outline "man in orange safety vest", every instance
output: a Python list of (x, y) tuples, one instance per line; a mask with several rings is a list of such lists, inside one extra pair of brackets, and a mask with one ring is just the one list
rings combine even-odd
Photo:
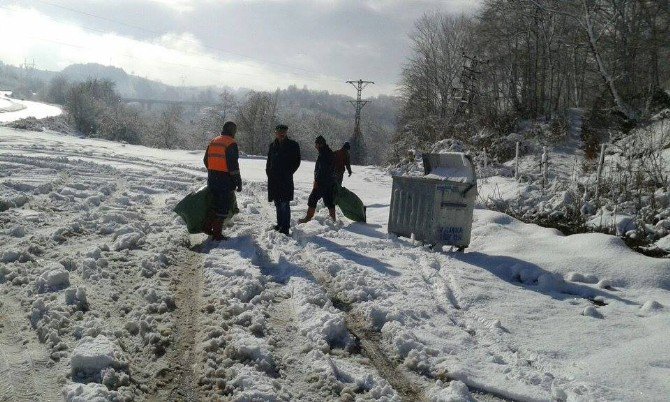
[(208, 186), (214, 198), (214, 210), (209, 214), (203, 229), (205, 233), (210, 234), (215, 241), (220, 241), (226, 239), (222, 234), (223, 222), (227, 218), (231, 205), (232, 193), (236, 188), (239, 193), (242, 189), (242, 185), (238, 161), (239, 155), (238, 147), (234, 138), (236, 133), (237, 127), (234, 122), (229, 121), (224, 124), (220, 135), (213, 139), (208, 146), (204, 158), (204, 163), (208, 170)]

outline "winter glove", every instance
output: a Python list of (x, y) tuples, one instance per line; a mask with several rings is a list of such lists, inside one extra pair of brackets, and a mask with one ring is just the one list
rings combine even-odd
[(353, 172), (349, 172), (348, 175), (348, 177), (351, 177), (352, 173)]

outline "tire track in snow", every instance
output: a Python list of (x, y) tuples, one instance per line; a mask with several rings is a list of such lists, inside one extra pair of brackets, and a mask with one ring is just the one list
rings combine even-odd
[[(166, 375), (162, 379), (169, 389), (169, 400), (186, 400), (190, 401), (199, 400), (197, 385), (196, 365), (197, 357), (196, 348), (199, 338), (198, 323), (201, 307), (201, 293), (203, 282), (203, 276), (202, 267), (203, 259), (199, 252), (203, 250), (203, 246), (195, 246), (194, 250), (183, 248), (177, 251), (179, 258), (175, 261), (178, 268), (173, 275), (171, 289), (175, 297), (175, 308), (173, 319), (175, 323), (174, 343), (168, 353), (168, 369), (160, 372)], [(166, 390), (161, 390), (160, 394), (164, 394)]]
[[(313, 264), (308, 255), (295, 254), (287, 253), (275, 244), (270, 248), (265, 248), (257, 241), (257, 247), (266, 255), (270, 255), (273, 251), (277, 251), (288, 260), (297, 264), (311, 274), (318, 284), (323, 288), (335, 307), (342, 311), (345, 315), (345, 323), (349, 332), (358, 340), (363, 356), (367, 357), (381, 378), (387, 381), (404, 401), (419, 401), (426, 400), (423, 390), (428, 386), (416, 376), (412, 376), (391, 360), (383, 350), (381, 336), (378, 332), (374, 332), (369, 329), (370, 325), (351, 311), (351, 306), (342, 302), (334, 288), (331, 282), (331, 277)], [(263, 225), (267, 222), (272, 222), (274, 218), (270, 207), (263, 203), (259, 209), (263, 218), (257, 225)], [(301, 243), (289, 237), (286, 241)], [(299, 257), (300, 265), (295, 257)]]
[[(388, 356), (384, 350), (383, 341), (379, 332), (371, 329), (371, 324), (365, 318), (361, 317), (352, 309), (353, 305), (343, 302), (338, 296), (329, 273), (322, 270), (313, 260), (310, 256), (302, 251), (295, 253), (286, 252), (276, 245), (272, 248), (277, 251), (287, 259), (299, 264), (313, 276), (320, 286), (324, 288), (334, 305), (346, 314), (346, 322), (348, 331), (355, 336), (360, 343), (363, 355), (367, 357), (380, 375), (393, 387), (403, 400), (409, 401), (428, 400), (423, 391), (428, 389), (437, 378), (426, 377), (404, 370)], [(464, 321), (464, 315), (459, 300), (453, 289), (458, 287), (451, 273), (448, 280), (441, 275), (442, 268), (438, 260), (431, 256), (433, 260), (429, 267), (435, 273), (426, 279), (425, 272), (420, 273), (424, 280), (429, 284), (436, 294), (437, 300), (442, 300), (446, 297), (450, 304), (456, 311), (457, 319), (451, 313), (450, 318), (454, 324), (474, 338), (475, 334), (469, 324), (469, 320)], [(515, 400), (467, 379), (458, 379), (467, 385), (472, 395), (479, 401), (515, 401)], [(260, 212), (265, 218), (265, 222), (272, 222), (274, 218), (272, 209), (263, 203), (259, 208)], [(307, 238), (296, 240), (292, 238), (286, 241), (293, 241), (299, 244), (301, 250), (310, 242)], [(401, 253), (413, 259), (417, 259), (414, 249), (406, 250), (400, 249)], [(446, 372), (443, 380), (452, 381)], [(428, 280), (437, 277), (436, 281)], [(422, 269), (427, 267), (422, 263)]]
[(0, 401), (61, 401), (60, 387), (53, 376), (47, 375), (54, 370), (50, 363), (46, 349), (40, 344), (32, 330), (21, 330), (22, 325), (28, 325), (23, 319), (25, 315), (15, 301), (7, 296), (0, 305), (2, 312), (0, 316)]

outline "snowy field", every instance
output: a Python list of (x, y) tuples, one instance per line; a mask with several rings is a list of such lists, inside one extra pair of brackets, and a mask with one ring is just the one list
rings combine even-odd
[(10, 98), (11, 92), (7, 91), (0, 91), (0, 123), (5, 123), (28, 117), (34, 117), (39, 119), (59, 115), (62, 113), (61, 109), (55, 106), (48, 105), (30, 101), (26, 101)]
[(670, 261), (632, 253), (619, 238), (600, 234), (562, 235), (556, 231), (522, 223), (504, 214), (483, 209), (475, 210), (472, 243), (465, 254), (436, 250), (386, 233), (392, 179), (374, 167), (357, 167), (344, 184), (368, 204), (368, 224), (329, 221), (326, 210), (320, 210), (312, 223), (294, 226), (305, 210), (314, 164), (304, 161), (297, 174), (291, 239), (272, 231), (274, 208), (266, 199), (264, 159), (241, 160), (244, 189), (237, 197), (241, 212), (225, 232), (232, 240), (210, 244), (203, 235), (190, 236), (172, 208), (184, 195), (206, 183), (201, 152), (160, 150), (45, 132), (29, 132), (0, 127), (0, 401), (103, 400), (374, 400), (668, 401), (670, 384)]

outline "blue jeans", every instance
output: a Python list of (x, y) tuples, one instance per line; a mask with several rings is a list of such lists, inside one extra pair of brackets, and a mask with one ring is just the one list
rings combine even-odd
[(277, 223), (280, 231), (288, 232), (290, 225), (290, 219), (291, 215), (290, 208), (290, 201), (275, 201), (277, 219)]

